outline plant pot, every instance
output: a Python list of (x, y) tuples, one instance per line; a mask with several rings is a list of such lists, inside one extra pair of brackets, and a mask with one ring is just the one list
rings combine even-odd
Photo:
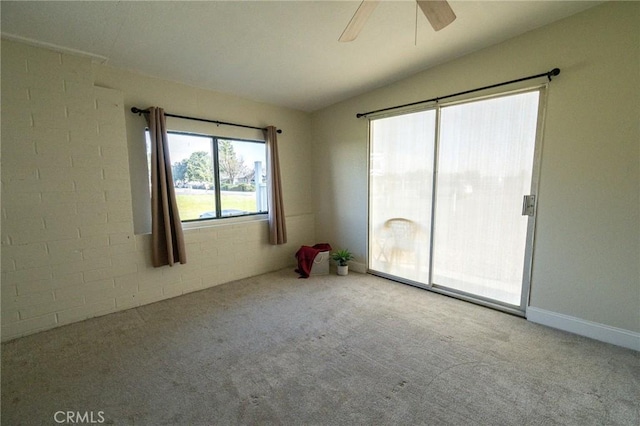
[(343, 265), (345, 266), (339, 265), (337, 267), (337, 275), (341, 276), (345, 276), (348, 275), (348, 265)]

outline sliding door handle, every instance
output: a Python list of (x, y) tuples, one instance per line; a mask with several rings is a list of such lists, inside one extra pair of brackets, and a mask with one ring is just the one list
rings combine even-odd
[(535, 211), (535, 206), (536, 196), (534, 195), (526, 195), (523, 197), (522, 214), (524, 216), (533, 216)]

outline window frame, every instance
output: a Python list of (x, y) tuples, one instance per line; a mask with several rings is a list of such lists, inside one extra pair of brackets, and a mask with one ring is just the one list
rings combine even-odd
[[(268, 217), (269, 211), (269, 207), (268, 196), (266, 201), (267, 211), (250, 212), (242, 214), (230, 215), (226, 216), (222, 215), (222, 203), (220, 181), (221, 183), (219, 159), (219, 141), (242, 142), (260, 144), (264, 146), (264, 155), (265, 169), (267, 165), (266, 140), (241, 138), (225, 136), (220, 136), (209, 134), (196, 132), (173, 130), (167, 130), (167, 136), (179, 135), (200, 137), (210, 139), (210, 144), (212, 152), (211, 161), (212, 161), (215, 208), (216, 216), (212, 217), (189, 219), (180, 219), (184, 228), (193, 228), (216, 224), (222, 222), (242, 222), (254, 220), (262, 220)], [(149, 130), (146, 126), (145, 131), (148, 140), (148, 134)], [(258, 185), (256, 181), (256, 193), (258, 190)], [(150, 167), (149, 169), (149, 179), (150, 177)]]

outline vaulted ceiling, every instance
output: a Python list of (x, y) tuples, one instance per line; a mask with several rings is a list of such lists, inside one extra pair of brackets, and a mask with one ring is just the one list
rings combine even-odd
[(3, 37), (90, 56), (101, 63), (199, 87), (305, 111), (313, 111), (384, 85), (579, 12), (603, 2), (594, 1), (449, 1), (458, 18), (451, 25), (438, 32), (434, 31), (413, 1), (381, 1), (356, 40), (348, 43), (338, 43), (339, 36), (359, 5), (360, 1), (213, 1), (195, 2), (173, 1), (3, 1), (1, 5), (1, 28)]

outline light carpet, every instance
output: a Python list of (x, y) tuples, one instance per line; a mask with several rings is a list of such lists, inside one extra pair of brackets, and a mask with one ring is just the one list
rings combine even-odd
[(59, 410), (94, 414), (94, 420), (117, 425), (419, 425), (640, 425), (640, 353), (527, 322), (523, 319), (373, 276), (351, 273), (348, 277), (318, 276), (300, 280), (291, 268), (214, 287), (206, 290), (21, 338), (2, 345), (2, 425), (56, 424), (54, 416)]

